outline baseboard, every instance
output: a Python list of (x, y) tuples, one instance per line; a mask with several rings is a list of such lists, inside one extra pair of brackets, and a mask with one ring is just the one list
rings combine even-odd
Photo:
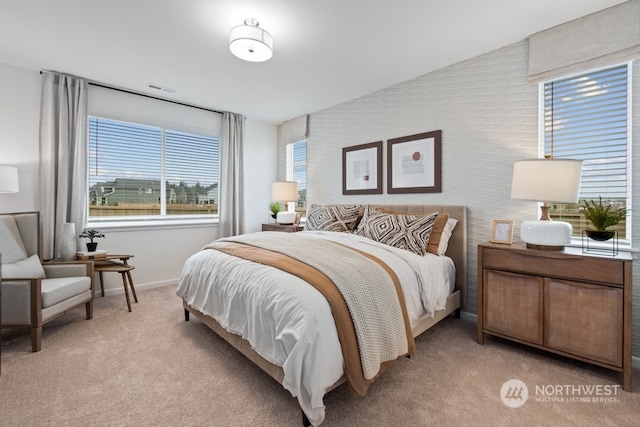
[[(178, 277), (177, 279), (172, 279), (155, 282), (152, 282), (140, 284), (134, 282), (134, 284), (136, 291), (141, 290), (156, 288), (171, 285), (176, 285), (179, 281)], [(105, 289), (105, 296), (121, 294), (125, 293), (123, 287), (116, 287), (118, 288)], [(100, 294), (99, 284), (96, 290), (96, 296), (97, 298)]]
[(464, 320), (468, 320), (477, 323), (477, 314), (461, 310), (460, 314), (460, 318)]
[[(465, 311), (461, 311), (460, 318), (466, 320), (472, 321), (476, 323), (477, 323), (477, 315), (478, 314)], [(632, 355), (632, 367), (635, 368), (640, 368), (640, 356), (638, 356)]]

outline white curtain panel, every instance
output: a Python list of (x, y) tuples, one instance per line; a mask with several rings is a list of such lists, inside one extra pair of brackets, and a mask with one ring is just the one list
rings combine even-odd
[(42, 252), (42, 259), (61, 258), (61, 237), (65, 223), (74, 223), (76, 230), (83, 228), (87, 218), (87, 100), (88, 84), (85, 80), (72, 76), (46, 71), (42, 71), (42, 88), (40, 120), (40, 189)]
[(243, 234), (244, 213), (243, 194), (243, 145), (245, 118), (241, 115), (225, 112), (222, 119), (222, 136), (220, 146), (219, 219), (219, 238)]

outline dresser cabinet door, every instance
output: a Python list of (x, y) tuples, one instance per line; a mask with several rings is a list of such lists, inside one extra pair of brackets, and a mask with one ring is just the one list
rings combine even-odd
[(541, 277), (504, 272), (485, 268), (483, 294), (484, 308), (484, 328), (493, 332), (540, 345), (543, 343), (543, 281)]
[(622, 367), (623, 345), (623, 292), (622, 288), (586, 284), (578, 282), (566, 281), (546, 278), (544, 287), (545, 297), (545, 346), (616, 366)]

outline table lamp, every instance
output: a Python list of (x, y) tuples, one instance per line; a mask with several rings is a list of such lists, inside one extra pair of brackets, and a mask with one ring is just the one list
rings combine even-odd
[(288, 203), (297, 201), (298, 197), (297, 182), (293, 181), (281, 181), (272, 183), (272, 201), (277, 202), (281, 202), (285, 204), (285, 210), (277, 213), (276, 220), (278, 224), (287, 225), (295, 223), (296, 211), (290, 211)]
[(548, 202), (559, 203), (577, 203), (579, 194), (581, 177), (582, 161), (570, 159), (532, 159), (514, 162), (511, 198), (534, 201), (543, 203), (541, 207), (542, 213), (539, 221), (524, 221), (521, 226), (521, 240), (525, 242), (529, 248), (548, 250), (563, 250), (564, 246), (571, 242), (572, 228), (571, 224), (561, 221), (552, 221), (549, 216), (549, 209)]
[(18, 175), (18, 171), (17, 167), (0, 165), (0, 193), (15, 193), (19, 192)]

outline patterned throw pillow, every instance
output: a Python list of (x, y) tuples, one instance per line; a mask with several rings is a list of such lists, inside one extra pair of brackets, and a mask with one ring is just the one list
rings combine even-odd
[(306, 229), (309, 230), (335, 231), (340, 232), (352, 232), (356, 225), (360, 209), (360, 205), (336, 205), (322, 206), (312, 204), (307, 215), (306, 222)]
[(426, 248), (433, 225), (438, 213), (434, 213), (426, 215), (396, 214), (390, 214), (378, 212), (373, 208), (367, 207), (361, 222), (356, 231), (357, 234), (388, 245), (398, 248), (408, 250), (422, 256), (426, 253)]
[[(445, 227), (449, 218), (449, 215), (445, 213), (438, 213), (433, 225), (433, 227), (428, 239), (426, 247), (426, 252), (438, 255), (442, 255), (438, 251)], [(402, 212), (398, 212), (381, 207), (373, 206), (369, 206), (368, 212), (378, 211), (382, 213), (395, 214), (407, 214)], [(424, 214), (414, 213), (411, 215), (420, 216), (431, 215), (429, 214)], [(450, 232), (447, 238), (447, 240), (450, 236)]]

